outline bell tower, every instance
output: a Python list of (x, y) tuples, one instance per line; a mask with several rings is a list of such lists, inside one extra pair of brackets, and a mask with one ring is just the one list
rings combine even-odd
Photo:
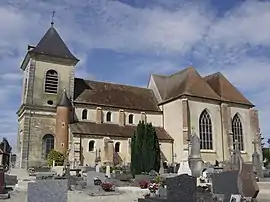
[(71, 103), (73, 99), (74, 87), (74, 76), (75, 66), (79, 61), (71, 52), (56, 30), (53, 22), (45, 34), (36, 46), (28, 46), (27, 53), (21, 65), (24, 74), (22, 96), (21, 104), (17, 112), (18, 118), (18, 152), (20, 150), (21, 166), (26, 168), (47, 163), (47, 156), (50, 150), (54, 149), (65, 152), (68, 146), (67, 140), (68, 126), (70, 114)]

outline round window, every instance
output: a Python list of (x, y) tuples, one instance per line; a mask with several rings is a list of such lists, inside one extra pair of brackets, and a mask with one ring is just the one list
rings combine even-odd
[(47, 103), (49, 105), (53, 105), (53, 101), (52, 100), (48, 100)]

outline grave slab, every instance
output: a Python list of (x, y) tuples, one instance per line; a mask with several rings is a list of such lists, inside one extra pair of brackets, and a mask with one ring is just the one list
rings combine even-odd
[(28, 184), (28, 202), (67, 202), (68, 190), (68, 184), (67, 180), (41, 180), (36, 182)]

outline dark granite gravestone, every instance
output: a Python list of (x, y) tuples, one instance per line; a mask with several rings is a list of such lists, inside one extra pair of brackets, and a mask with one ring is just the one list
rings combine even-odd
[(41, 180), (36, 182), (28, 184), (28, 202), (67, 202), (68, 186), (68, 181), (66, 180)]
[(220, 173), (216, 173), (212, 175), (212, 185), (213, 193), (216, 194), (224, 194), (224, 200), (225, 202), (229, 201), (232, 194), (238, 194), (240, 193), (238, 189), (238, 177), (239, 171), (237, 170), (230, 170), (232, 171), (227, 171)]
[(157, 197), (142, 199), (138, 199), (138, 202), (188, 202), (194, 202), (197, 200), (193, 197), (196, 196), (196, 178), (192, 176), (186, 175), (188, 174), (182, 174), (184, 175), (180, 175), (173, 177), (167, 178), (166, 181), (167, 188), (166, 192), (167, 198)]
[(172, 200), (179, 201), (180, 198), (181, 200), (181, 202), (188, 202), (192, 201), (194, 194), (196, 191), (196, 178), (192, 176), (186, 175), (188, 174), (185, 174), (181, 175), (169, 178), (166, 179), (167, 191), (167, 198), (168, 200)]
[(242, 195), (246, 197), (249, 197), (256, 198), (259, 192), (259, 189), (257, 183), (255, 179), (253, 168), (253, 165), (251, 164), (242, 163), (241, 169), (239, 173), (239, 190)]

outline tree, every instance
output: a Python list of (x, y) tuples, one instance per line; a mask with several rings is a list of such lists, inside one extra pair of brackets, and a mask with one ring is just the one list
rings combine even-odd
[(140, 174), (143, 172), (148, 172), (152, 170), (159, 171), (161, 158), (160, 155), (160, 149), (159, 142), (155, 129), (152, 125), (153, 124), (149, 123), (145, 124), (144, 122), (139, 122), (133, 136), (131, 140), (131, 170), (133, 174), (133, 175)]
[(55, 161), (55, 164), (59, 166), (62, 166), (64, 162), (65, 156), (60, 152), (53, 150), (52, 150), (48, 153), (47, 162), (49, 166), (52, 166), (53, 165), (53, 161)]
[(267, 142), (270, 147), (270, 139), (268, 139)]

